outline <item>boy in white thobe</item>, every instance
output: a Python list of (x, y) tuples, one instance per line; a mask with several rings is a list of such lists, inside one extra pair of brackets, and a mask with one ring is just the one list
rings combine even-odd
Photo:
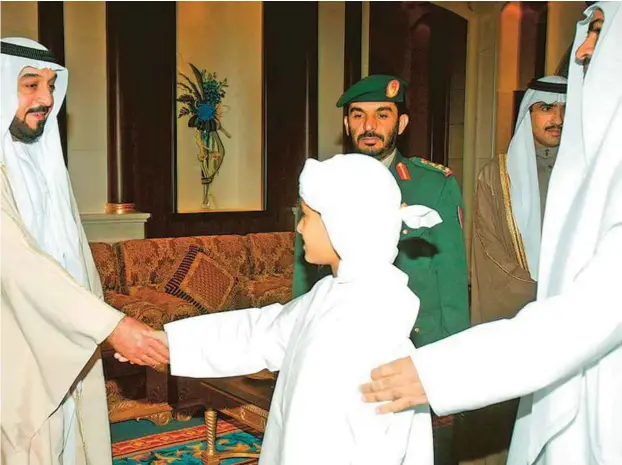
[[(381, 163), (366, 155), (336, 155), (323, 163), (309, 158), (300, 177), (300, 189), (304, 215), (297, 227), (305, 242), (305, 257), (310, 263), (331, 265), (333, 273), (317, 283), (310, 292), (289, 303), (190, 318), (165, 325), (170, 349), (172, 374), (193, 377), (222, 377), (255, 373), (265, 368), (280, 371), (269, 414), (260, 460), (260, 465), (401, 464), (432, 465), (432, 430), (427, 406), (388, 416), (376, 415), (373, 405), (363, 403), (358, 387), (378, 363), (409, 354), (414, 351), (408, 335), (417, 317), (419, 300), (407, 287), (407, 276), (393, 265), (403, 221), (411, 227), (431, 227), (441, 221), (437, 213), (422, 206), (400, 207), (401, 195), (395, 180)], [(372, 337), (383, 335), (371, 344)], [(325, 379), (336, 380), (328, 386)]]

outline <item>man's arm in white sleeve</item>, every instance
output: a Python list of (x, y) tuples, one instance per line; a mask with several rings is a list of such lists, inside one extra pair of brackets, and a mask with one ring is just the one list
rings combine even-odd
[(169, 345), (172, 374), (177, 376), (200, 377), (223, 377), (254, 373), (266, 368), (272, 371), (279, 370), (291, 333), (296, 321), (299, 305), (304, 305), (307, 295), (304, 295), (286, 305), (275, 304), (260, 308), (253, 308), (199, 316), (173, 322), (165, 325)]
[(615, 224), (602, 239), (594, 256), (569, 287), (560, 295), (529, 304), (514, 318), (481, 325), (439, 342), (419, 349), (413, 358), (431, 406), (440, 415), (479, 408), (530, 393), (572, 376), (622, 344), (622, 314), (618, 292), (622, 258), (622, 224)]

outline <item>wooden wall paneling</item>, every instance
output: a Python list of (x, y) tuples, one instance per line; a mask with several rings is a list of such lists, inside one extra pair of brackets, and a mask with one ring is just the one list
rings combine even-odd
[(433, 103), (430, 90), (431, 84), (431, 60), (430, 53), (432, 37), (432, 29), (429, 19), (429, 15), (426, 15), (427, 9), (420, 8), (420, 11), (416, 13), (418, 17), (410, 29), (409, 72), (409, 91), (407, 97), (407, 104), (410, 120), (408, 133), (404, 135), (408, 140), (407, 146), (409, 149), (408, 156), (429, 158), (431, 140), (430, 133), (431, 124), (430, 109)]
[(134, 137), (136, 133), (134, 126), (136, 120), (132, 111), (133, 100), (136, 96), (135, 81), (138, 70), (134, 66), (135, 56), (127, 52), (128, 48), (132, 48), (135, 41), (129, 19), (134, 19), (132, 6), (126, 2), (106, 2), (106, 47), (108, 122), (107, 134), (108, 138), (108, 189), (107, 208), (122, 204), (134, 204), (135, 174), (134, 160), (137, 155), (134, 145)]
[(454, 38), (451, 27), (452, 23), (451, 13), (447, 13), (439, 7), (439, 11), (430, 14), (430, 18), (432, 34), (430, 44), (430, 72), (429, 89), (430, 93), (429, 124), (430, 129), (429, 134), (429, 158), (432, 162), (448, 165), (448, 143), (450, 75), (449, 58), (451, 54), (451, 48)]
[(548, 17), (548, 12), (547, 3), (541, 2), (545, 4), (540, 8), (537, 26), (536, 43), (535, 72), (536, 76), (544, 76), (545, 72), (546, 54), (546, 40)]
[(455, 58), (462, 63), (457, 47), (466, 47), (466, 21), (441, 7), (427, 2), (371, 2), (370, 13), (370, 73), (394, 74), (409, 82), (407, 98), (410, 123), (398, 141), (398, 149), (406, 156), (417, 156), (447, 165), (448, 159), (449, 108), (451, 80)]
[(110, 123), (118, 128), (108, 134), (116, 134), (117, 139), (109, 140), (109, 144), (118, 144), (119, 162), (124, 164), (123, 169), (131, 170), (132, 174), (115, 171), (121, 167), (109, 166), (109, 176), (118, 176), (122, 183), (132, 182), (132, 186), (122, 185), (120, 193), (132, 191), (137, 211), (152, 213), (146, 225), (146, 235), (151, 236), (165, 228), (166, 215), (172, 211), (172, 150), (174, 142), (174, 130), (173, 121), (176, 60), (175, 2), (107, 2), (107, 31), (115, 35), (107, 41), (119, 41), (113, 45), (117, 53), (108, 58), (109, 103), (119, 106), (118, 112), (114, 107), (109, 111)]
[[(344, 33), (345, 37), (344, 46), (344, 81), (343, 85), (344, 91), (361, 79), (362, 57), (362, 2), (346, 2), (345, 7)], [(349, 137), (345, 132), (345, 127), (342, 130), (342, 153), (346, 153), (351, 150), (351, 142)], [(343, 108), (343, 116), (347, 115), (347, 107)]]
[(434, 162), (448, 166), (449, 150), (450, 103), (452, 88), (451, 77), (466, 72), (466, 55), (467, 21), (463, 18), (436, 5), (430, 5), (430, 21), (432, 33), (430, 52), (430, 140), (429, 157)]
[(521, 19), (520, 40), (520, 55), (521, 75), (519, 81), (521, 88), (524, 88), (532, 78), (544, 76), (545, 70), (546, 48), (546, 35), (548, 16), (548, 2), (531, 2), (521, 2), (521, 9), (522, 15)]
[[(422, 2), (402, 2), (388, 1), (386, 2), (370, 2), (369, 61), (369, 74), (391, 74), (406, 80), (410, 83), (411, 79), (410, 62), (410, 29), (408, 9), (412, 6), (416, 7)], [(413, 156), (409, 142), (414, 125), (409, 124), (403, 134), (398, 138), (397, 147), (404, 156)], [(412, 88), (408, 89), (408, 95), (412, 93)], [(409, 112), (414, 109), (411, 105)]]
[(345, 7), (345, 31), (344, 54), (344, 89), (346, 89), (361, 79), (362, 55), (361, 57), (362, 37), (362, 2), (346, 2)]
[(256, 212), (224, 212), (181, 214), (175, 213), (176, 151), (176, 6), (174, 2), (112, 2), (123, 36), (123, 47), (119, 48), (125, 58), (120, 60), (131, 80), (121, 80), (119, 91), (122, 95), (124, 118), (129, 124), (124, 128), (127, 149), (132, 152), (135, 209), (152, 214), (146, 225), (146, 237), (170, 237), (293, 230), (292, 208), (298, 200), (298, 176), (306, 158), (317, 154), (317, 2), (264, 2), (263, 67), (263, 89), (265, 189), (265, 210)]
[[(62, 66), (65, 66), (64, 14), (63, 1), (39, 1), (37, 4), (38, 28), (38, 41), (52, 52), (59, 61)], [(58, 114), (58, 122), (63, 154), (66, 166), (68, 161), (67, 142), (67, 126), (66, 97)]]

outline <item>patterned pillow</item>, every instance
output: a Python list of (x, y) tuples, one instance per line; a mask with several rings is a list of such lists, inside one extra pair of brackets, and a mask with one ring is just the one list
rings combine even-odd
[(165, 283), (164, 288), (165, 292), (190, 302), (203, 313), (210, 313), (223, 310), (235, 285), (236, 279), (231, 273), (210, 256), (208, 252), (195, 245), (190, 245), (187, 253), (173, 266), (173, 274)]

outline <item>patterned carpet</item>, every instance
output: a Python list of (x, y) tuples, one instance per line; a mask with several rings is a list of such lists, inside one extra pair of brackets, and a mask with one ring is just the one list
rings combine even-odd
[[(205, 437), (205, 428), (202, 418), (194, 418), (187, 422), (173, 422), (163, 427), (158, 427), (147, 421), (128, 421), (111, 425), (113, 465), (202, 465), (201, 455), (206, 446)], [(241, 430), (240, 426), (233, 420), (219, 418), (217, 432), (217, 450), (245, 451), (256, 452), (261, 444), (261, 436), (258, 432), (253, 434)], [(229, 459), (221, 461), (221, 465), (249, 465), (257, 463), (256, 459)]]

